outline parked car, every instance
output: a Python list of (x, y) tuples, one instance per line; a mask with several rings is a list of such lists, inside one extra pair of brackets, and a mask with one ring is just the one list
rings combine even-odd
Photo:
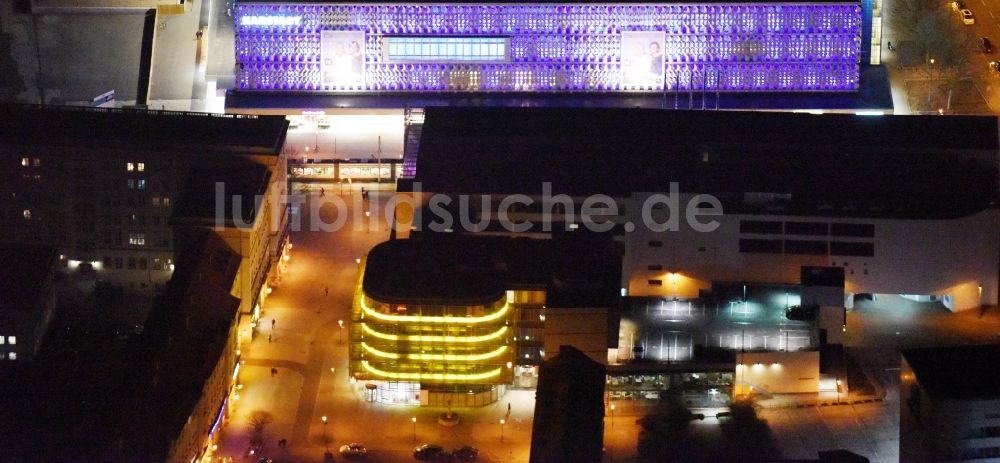
[(339, 448), (339, 453), (346, 458), (361, 458), (365, 457), (367, 453), (367, 449), (363, 445), (359, 443), (351, 443), (343, 445)]
[(457, 459), (463, 461), (473, 461), (477, 459), (478, 453), (478, 449), (470, 446), (464, 446), (456, 449), (452, 452), (452, 456)]
[(424, 444), (414, 449), (413, 455), (415, 459), (423, 461), (431, 461), (446, 456), (444, 449), (441, 445), (433, 444)]
[(990, 40), (986, 37), (982, 37), (980, 41), (980, 47), (982, 52), (987, 53), (992, 53), (992, 45)]
[(967, 25), (971, 25), (975, 24), (974, 16), (970, 10), (966, 9), (962, 9), (960, 12), (962, 19), (963, 23)]

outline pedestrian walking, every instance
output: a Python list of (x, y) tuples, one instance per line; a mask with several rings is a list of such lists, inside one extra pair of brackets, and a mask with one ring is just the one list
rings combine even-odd
[(272, 377), (276, 376), (277, 372), (278, 372), (276, 368), (272, 367), (271, 370), (271, 375)]
[(323, 188), (320, 189), (321, 196), (325, 196), (325, 189)]
[(272, 334), (269, 333), (267, 338), (269, 343), (273, 342), (272, 341)]
[(328, 286), (326, 286), (324, 292), (325, 290), (325, 296), (328, 296), (329, 290), (328, 291)]
[(887, 46), (890, 51), (893, 50), (893, 46), (891, 41), (888, 41), (887, 44)]
[(507, 415), (509, 416), (511, 412), (511, 405), (512, 404), (508, 403), (507, 411)]
[(284, 448), (285, 448), (287, 444), (287, 440), (284, 438), (283, 438), (278, 441), (278, 446), (283, 449)]
[(272, 318), (271, 327), (272, 330), (274, 330), (276, 321), (276, 319)]

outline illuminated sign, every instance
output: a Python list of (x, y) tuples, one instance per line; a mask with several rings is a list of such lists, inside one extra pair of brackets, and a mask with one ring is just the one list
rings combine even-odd
[(338, 31), (324, 30), (321, 34), (321, 79), (323, 84), (331, 86), (333, 90), (355, 90), (363, 86), (365, 81), (364, 72), (364, 55), (365, 33), (361, 31)]
[(664, 81), (664, 32), (648, 32), (626, 31), (621, 33), (622, 85), (625, 90), (643, 90), (651, 88), (662, 88)]
[(240, 21), (240, 26), (299, 26), (301, 23), (301, 16), (259, 16), (252, 15), (248, 16), (243, 16)]

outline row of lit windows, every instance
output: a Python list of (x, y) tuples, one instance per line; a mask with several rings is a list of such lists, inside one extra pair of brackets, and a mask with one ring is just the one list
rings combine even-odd
[(146, 245), (146, 233), (129, 233), (129, 245), (142, 246)]
[(17, 344), (17, 341), (16, 336), (0, 336), (0, 345), (4, 345), (5, 343), (9, 345), (13, 345)]
[(502, 37), (386, 37), (387, 51), (386, 60), (391, 61), (475, 61), (481, 62), (496, 61), (505, 61), (507, 53), (506, 40)]
[[(12, 361), (17, 359), (17, 353), (15, 352), (9, 352), (7, 353), (6, 354), (6, 359), (11, 360), (13, 360)], [(5, 358), (5, 354), (2, 352), (0, 352), (0, 360), (2, 360)]]
[(105, 256), (103, 260), (104, 269), (114, 269), (145, 270), (150, 267), (153, 270), (161, 270), (174, 271), (174, 265), (171, 258), (164, 259), (158, 258), (154, 258), (150, 260), (145, 257), (115, 257)]
[(133, 189), (144, 190), (146, 187), (146, 179), (136, 179), (128, 178), (127, 183), (128, 189)]
[(31, 158), (25, 157), (21, 159), (21, 166), (26, 167), (32, 166), (33, 167), (40, 167), (41, 160), (38, 158)]
[(126, 162), (126, 171), (129, 172), (137, 171), (138, 172), (145, 172), (145, 163), (141, 162)]

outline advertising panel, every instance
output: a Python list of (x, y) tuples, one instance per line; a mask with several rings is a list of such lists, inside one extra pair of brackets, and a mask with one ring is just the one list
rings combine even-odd
[(622, 78), (622, 88), (626, 90), (643, 90), (651, 87), (662, 88), (664, 81), (664, 31), (623, 31), (621, 36)]
[(321, 34), (322, 83), (338, 89), (356, 89), (364, 85), (365, 80), (364, 69), (364, 55), (365, 33), (361, 31), (334, 31), (324, 30)]

